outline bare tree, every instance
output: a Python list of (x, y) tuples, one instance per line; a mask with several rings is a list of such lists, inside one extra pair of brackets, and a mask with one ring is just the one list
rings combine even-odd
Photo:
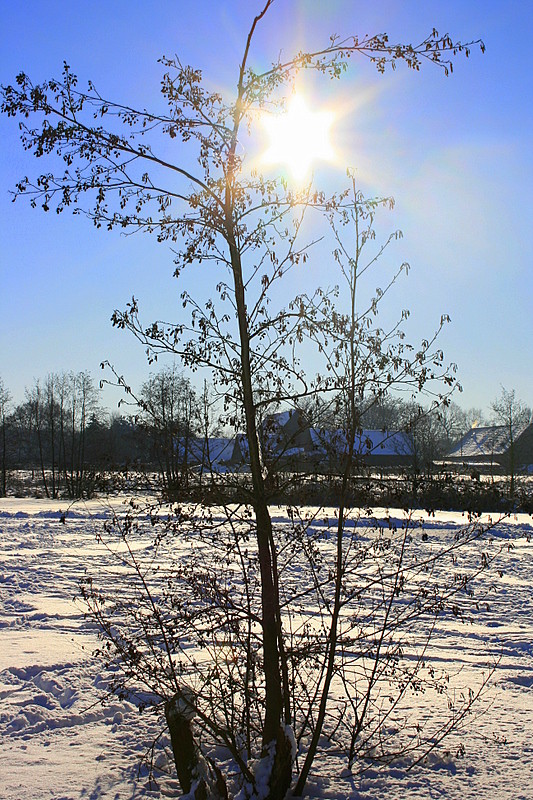
[[(367, 200), (357, 188), (353, 174), (350, 187), (327, 212), (335, 243), (333, 257), (339, 268), (341, 281), (338, 296), (348, 301), (337, 310), (330, 300), (319, 305), (310, 300), (310, 306), (318, 313), (311, 318), (306, 332), (324, 356), (342, 425), (329, 444), (340, 452), (341, 484), (337, 513), (335, 564), (329, 570), (334, 587), (328, 609), (329, 629), (322, 646), (324, 657), (314, 699), (317, 706), (308, 748), (294, 791), (298, 797), (302, 794), (325, 726), (333, 683), (341, 662), (346, 633), (342, 618), (351, 593), (347, 588), (353, 578), (352, 571), (361, 553), (354, 556), (354, 543), (345, 537), (349, 513), (350, 480), (365, 450), (362, 422), (374, 407), (387, 401), (392, 391), (435, 392), (435, 384), (440, 388), (439, 403), (445, 403), (455, 384), (454, 367), (445, 365), (442, 351), (435, 347), (435, 341), (448, 318), (443, 317), (435, 335), (416, 348), (406, 343), (402, 325), (407, 316), (406, 312), (387, 330), (374, 323), (381, 303), (407, 265), (403, 264), (395, 271), (384, 289), (378, 288), (367, 305), (360, 302), (361, 282), (401, 234), (394, 231), (383, 244), (368, 252), (374, 241), (374, 217), (380, 207), (391, 207), (392, 200)], [(358, 746), (360, 736), (367, 724), (365, 703), (357, 708), (350, 736), (352, 752)], [(402, 546), (395, 562), (396, 580), (405, 567)], [(385, 638), (388, 625), (388, 612), (384, 613), (381, 634)], [(349, 670), (343, 673), (347, 694), (351, 694)], [(369, 702), (374, 688), (371, 680), (367, 686)], [(375, 670), (381, 669), (381, 653), (376, 657)], [(376, 621), (381, 616), (376, 608)], [(356, 693), (361, 689), (353, 686)]]
[(11, 400), (11, 395), (9, 391), (4, 385), (2, 378), (0, 378), (0, 443), (2, 448), (0, 466), (1, 471), (0, 476), (0, 496), (5, 497), (7, 492), (7, 463), (8, 459), (7, 452), (7, 416)]
[(51, 496), (47, 471), (48, 461), (48, 455), (46, 451), (46, 418), (42, 387), (40, 381), (36, 380), (31, 388), (26, 390), (26, 404), (28, 411), (30, 423), (28, 427), (29, 431), (35, 432), (37, 443), (39, 469), (42, 481), (44, 491), (47, 497)]
[(505, 428), (507, 448), (506, 466), (510, 481), (509, 493), (511, 498), (514, 497), (516, 485), (516, 473), (518, 466), (516, 444), (517, 437), (532, 420), (532, 410), (516, 397), (516, 390), (507, 390), (502, 386), (501, 394), (491, 405), (495, 422)]
[(57, 498), (65, 490), (70, 497), (82, 497), (85, 490), (86, 467), (85, 456), (86, 432), (90, 416), (96, 412), (98, 403), (97, 392), (89, 373), (48, 373), (43, 384), (38, 379), (26, 392), (26, 435), (30, 442), (36, 440), (36, 451), (43, 489), (47, 497)]
[(98, 391), (89, 373), (85, 372), (75, 374), (70, 372), (67, 378), (68, 404), (66, 411), (65, 454), (65, 475), (69, 496), (78, 498), (83, 496), (86, 487), (87, 469), (85, 454), (87, 435), (87, 429), (90, 419), (96, 411), (98, 403)]
[(175, 366), (165, 368), (150, 376), (141, 388), (139, 399), (142, 421), (151, 443), (152, 456), (158, 464), (164, 490), (169, 497), (179, 493), (180, 487), (187, 488), (191, 459), (191, 441), (199, 421), (198, 400), (190, 382), (179, 373)]
[[(245, 172), (241, 144), (260, 109), (276, 109), (285, 102), (276, 98), (292, 84), (301, 70), (312, 69), (331, 78), (340, 77), (352, 55), (368, 57), (381, 72), (401, 61), (416, 71), (426, 61), (450, 72), (453, 56), (470, 48), (434, 31), (420, 44), (390, 43), (386, 35), (341, 38), (334, 36), (322, 47), (278, 60), (260, 72), (249, 65), (257, 27), (275, 2), (266, 0), (252, 22), (237, 71), (235, 96), (230, 101), (204, 87), (200, 71), (168, 57), (161, 60), (166, 70), (161, 87), (166, 107), (150, 112), (106, 100), (90, 82), (87, 91), (79, 91), (77, 79), (66, 63), (61, 78), (36, 85), (22, 72), (14, 85), (2, 88), (4, 114), (21, 117), (22, 143), (38, 157), (54, 154), (65, 161), (64, 174), (42, 173), (35, 181), (25, 178), (17, 185), (17, 194), (28, 196), (32, 205), (86, 213), (100, 227), (147, 231), (176, 247), (176, 276), (192, 262), (214, 261), (220, 271), (214, 297), (204, 306), (184, 291), (183, 304), (191, 313), (190, 322), (141, 324), (135, 297), (124, 312), (114, 312), (114, 325), (129, 330), (147, 346), (151, 359), (164, 350), (180, 357), (186, 367), (211, 369), (216, 390), (224, 392), (244, 417), (251, 479), (248, 497), (256, 546), (259, 602), (248, 599), (247, 637), (258, 642), (262, 653), (253, 702), (256, 711), (253, 742), (259, 749), (261, 778), (248, 767), (228, 729), (202, 711), (203, 692), (185, 682), (173, 666), (168, 632), (150, 592), (145, 595), (159, 625), (171, 672), (165, 715), (176, 743), (176, 765), (183, 790), (223, 797), (226, 789), (216, 764), (210, 776), (201, 770), (200, 745), (192, 729), (191, 710), (231, 751), (257, 797), (283, 798), (291, 782), (294, 754), (290, 732), (291, 708), (283, 611), (280, 592), (280, 542), (272, 526), (258, 423), (270, 406), (329, 390), (334, 383), (327, 379), (310, 380), (298, 360), (292, 357), (292, 349), (323, 314), (331, 293), (318, 291), (269, 308), (274, 290), (289, 270), (305, 263), (312, 242), (299, 239), (306, 210), (329, 211), (338, 201), (308, 187), (296, 194), (281, 182)], [(197, 159), (196, 168), (189, 168), (190, 158), (171, 162), (161, 141), (167, 136), (182, 142)], [(40, 128), (26, 122), (35, 115), (41, 119)], [(242, 567), (249, 566), (243, 552)], [(201, 584), (209, 586), (209, 573)], [(423, 360), (430, 351), (423, 347)]]

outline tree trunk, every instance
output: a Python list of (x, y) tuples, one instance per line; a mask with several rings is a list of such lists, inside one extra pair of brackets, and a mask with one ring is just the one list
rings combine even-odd
[(165, 715), (170, 734), (176, 768), (181, 789), (184, 794), (192, 793), (195, 800), (227, 800), (228, 796), (226, 785), (220, 770), (211, 768), (203, 758), (196, 745), (192, 730), (193, 713), (181, 694), (177, 694), (165, 703)]
[(292, 761), (291, 746), (285, 734), (282, 724), (284, 705), (279, 638), (281, 634), (281, 618), (279, 597), (274, 569), (275, 562), (271, 519), (267, 503), (261, 463), (259, 441), (256, 423), (256, 411), (252, 383), (249, 330), (240, 256), (233, 233), (231, 221), (227, 216), (228, 234), (233, 272), (241, 351), (241, 384), (245, 414), (253, 492), (253, 504), (256, 522), (256, 533), (261, 579), (262, 624), (265, 688), (265, 713), (262, 738), (263, 758), (269, 753), (274, 743), (276, 748), (271, 772), (269, 798), (273, 800), (284, 798), (292, 778)]

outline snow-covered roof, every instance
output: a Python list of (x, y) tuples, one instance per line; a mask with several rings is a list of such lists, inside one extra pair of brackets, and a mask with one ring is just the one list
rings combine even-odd
[[(445, 458), (462, 458), (467, 459), (484, 458), (501, 455), (505, 454), (510, 445), (510, 438), (508, 426), (484, 426), (472, 428), (447, 454)], [(523, 426), (515, 432), (515, 441), (522, 434), (527, 426)]]
[(219, 463), (227, 460), (231, 457), (233, 450), (233, 439), (221, 437), (215, 438), (211, 438), (206, 439), (195, 439), (191, 451), (198, 462), (206, 465)]
[(375, 455), (387, 455), (391, 456), (396, 455), (409, 456), (413, 455), (414, 450), (411, 436), (404, 432), (393, 432), (378, 430), (364, 430), (361, 435), (356, 437), (356, 448), (357, 452)]
[(175, 446), (180, 459), (185, 459), (187, 447), (187, 459), (190, 464), (203, 464), (206, 466), (215, 465), (230, 458), (233, 452), (234, 440), (229, 438), (221, 437), (209, 437), (207, 440), (203, 438), (190, 437), (186, 440), (181, 438), (176, 441)]
[[(412, 456), (414, 451), (412, 439), (408, 433), (368, 429), (356, 435), (354, 452), (359, 455), (404, 456)], [(344, 430), (323, 430), (311, 429), (310, 433), (314, 445), (318, 448), (344, 453), (348, 451), (348, 441)]]
[[(277, 423), (285, 421), (285, 426), (292, 418), (293, 412), (282, 412), (275, 420), (276, 429), (264, 434), (264, 446), (268, 457), (298, 458), (307, 456), (314, 458), (337, 456), (348, 453), (348, 445), (345, 431), (307, 428), (302, 430), (303, 439), (298, 435), (283, 437), (283, 426), (277, 427)], [(237, 433), (233, 438), (217, 437), (206, 439), (191, 437), (187, 442), (188, 453), (187, 457), (190, 464), (202, 464), (207, 468), (222, 469), (242, 466), (249, 463), (249, 448), (246, 433)], [(398, 457), (413, 456), (413, 444), (410, 436), (402, 432), (390, 432), (379, 430), (365, 430), (356, 436), (354, 455), (366, 457)], [(179, 439), (176, 444), (180, 457), (185, 458), (185, 440)]]

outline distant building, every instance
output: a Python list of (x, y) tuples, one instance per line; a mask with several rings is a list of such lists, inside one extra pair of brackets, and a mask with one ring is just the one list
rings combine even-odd
[(231, 447), (226, 461), (224, 462), (225, 466), (234, 470), (239, 469), (247, 468), (250, 464), (248, 441), (246, 434), (239, 433), (231, 440)]
[[(349, 452), (348, 439), (344, 430), (319, 429), (311, 427), (305, 415), (298, 410), (290, 410), (267, 416), (259, 429), (263, 461), (276, 471), (292, 471), (333, 473), (342, 468), (342, 462)], [(239, 433), (231, 438), (198, 438), (193, 436), (177, 439), (175, 443), (176, 453), (182, 466), (216, 472), (235, 471), (248, 471), (250, 462), (247, 434)], [(380, 467), (409, 467), (413, 465), (414, 449), (412, 437), (408, 433), (377, 430), (364, 430), (354, 438), (354, 459), (362, 465)]]
[(507, 471), (512, 465), (514, 471), (533, 471), (533, 424), (530, 423), (517, 429), (514, 433), (512, 443), (508, 426), (495, 426), (473, 427), (446, 455), (444, 461), (448, 463), (461, 464), (470, 468), (500, 468)]
[[(364, 465), (383, 467), (407, 467), (412, 466), (414, 458), (414, 443), (411, 435), (405, 432), (366, 429), (355, 436), (354, 447), (354, 454)], [(349, 453), (349, 442), (344, 431), (337, 430), (328, 433), (329, 449), (333, 446), (340, 457)], [(324, 432), (319, 432), (319, 436), (324, 436)]]
[(186, 439), (181, 438), (176, 441), (176, 448), (181, 464), (210, 471), (217, 472), (224, 471), (232, 455), (234, 444), (234, 440), (230, 438), (219, 437), (199, 438), (191, 436)]
[[(290, 410), (267, 416), (261, 425), (260, 434), (265, 461), (280, 470), (327, 472), (338, 470), (349, 451), (348, 439), (344, 430), (319, 429), (311, 427), (305, 415), (300, 410)], [(412, 437), (408, 433), (376, 430), (365, 430), (356, 436), (354, 444), (354, 456), (362, 464), (369, 466), (390, 467), (411, 466), (413, 462), (414, 449)], [(249, 463), (248, 441), (245, 434), (238, 434), (234, 440), (233, 450), (226, 466), (236, 468), (245, 468)]]

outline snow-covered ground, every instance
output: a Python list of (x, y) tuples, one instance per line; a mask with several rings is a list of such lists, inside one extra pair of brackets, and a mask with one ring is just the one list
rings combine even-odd
[[(104, 569), (108, 556), (95, 537), (110, 509), (97, 500), (73, 506), (62, 523), (65, 501), (0, 499), (0, 797), (4, 800), (79, 800), (112, 800), (180, 796), (164, 734), (157, 742), (155, 756), (157, 786), (149, 782), (148, 770), (141, 763), (161, 729), (160, 722), (147, 712), (141, 716), (133, 704), (116, 700), (100, 703), (108, 678), (92, 655), (97, 639), (94, 623), (85, 617), (82, 603), (75, 599), (86, 567), (94, 574)], [(490, 686), (464, 728), (432, 751), (425, 763), (408, 770), (407, 760), (381, 770), (371, 766), (362, 776), (352, 777), (332, 756), (310, 777), (308, 797), (408, 800), (443, 798), (450, 800), (533, 800), (533, 787), (533, 550), (531, 518), (523, 516), (503, 522), (496, 535), (499, 542), (513, 542), (513, 549), (504, 548), (500, 577), (494, 569), (479, 579), (476, 591), (482, 599), (489, 582), (498, 581), (497, 592), (491, 592), (490, 606), (471, 623), (446, 622), (438, 626), (432, 647), (432, 657), (455, 674), (461, 667), (464, 683), (478, 685), (488, 662), (498, 661)], [(446, 513), (430, 518), (431, 536), (436, 536), (461, 522), (461, 515)]]

